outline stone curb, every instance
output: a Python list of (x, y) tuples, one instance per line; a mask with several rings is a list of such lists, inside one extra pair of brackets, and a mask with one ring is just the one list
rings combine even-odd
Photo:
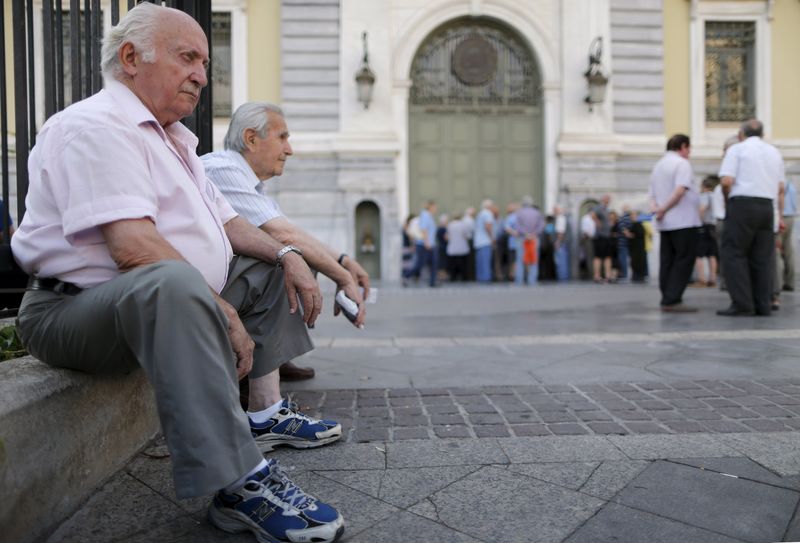
[(39, 540), (77, 509), (101, 484), (125, 465), (159, 430), (153, 393), (142, 371), (138, 371), (126, 376), (92, 377), (71, 371), (52, 368), (30, 357), (0, 363), (0, 497), (0, 539), (22, 543)]

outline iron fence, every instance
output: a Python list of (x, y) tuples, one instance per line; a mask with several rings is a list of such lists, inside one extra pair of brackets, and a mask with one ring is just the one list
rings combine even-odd
[[(130, 9), (140, 2), (133, 0), (12, 0), (11, 8), (13, 35), (12, 89), (6, 70), (5, 8), (0, 8), (0, 145), (2, 176), (2, 203), (0, 213), (0, 317), (13, 314), (24, 288), (10, 252), (11, 222), (11, 161), (13, 156), (15, 167), (16, 216), (19, 222), (24, 217), (28, 182), (27, 165), (30, 149), (35, 145), (37, 130), (47, 118), (69, 105), (93, 94), (102, 88), (102, 76), (100, 68), (100, 50), (103, 33), (103, 8), (110, 9), (111, 26), (118, 24), (121, 4)], [(210, 83), (203, 91), (195, 113), (182, 122), (199, 137), (198, 154), (212, 151), (212, 95)], [(211, 29), (211, 0), (147, 0), (184, 11), (197, 20), (209, 38)], [(9, 114), (14, 116), (14, 143), (10, 144)], [(9, 90), (13, 93), (13, 111), (9, 112)], [(41, 39), (33, 22), (40, 17)], [(42, 104), (42, 115), (37, 116), (37, 102)], [(41, 80), (37, 81), (37, 69), (41, 66)]]

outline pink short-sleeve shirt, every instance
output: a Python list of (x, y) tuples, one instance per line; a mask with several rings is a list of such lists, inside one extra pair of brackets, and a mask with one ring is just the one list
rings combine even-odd
[(39, 134), (29, 160), (30, 183), (26, 201), (26, 214), (11, 242), (15, 257), (25, 272), (42, 277), (53, 277), (88, 288), (110, 280), (120, 273), (109, 252), (99, 226), (120, 220), (150, 218), (161, 235), (180, 252), (185, 259), (199, 270), (213, 289), (219, 293), (225, 285), (232, 249), (222, 226), (237, 214), (205, 175), (202, 163), (195, 153), (197, 138), (179, 122), (162, 129), (152, 114), (127, 87), (116, 81), (107, 81), (104, 90), (67, 108), (47, 121)]

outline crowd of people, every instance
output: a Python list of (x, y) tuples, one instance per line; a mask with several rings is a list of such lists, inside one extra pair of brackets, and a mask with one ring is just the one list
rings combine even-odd
[[(731, 307), (718, 311), (718, 315), (768, 315), (780, 307), (780, 291), (794, 291), (793, 221), (798, 209), (795, 186), (786, 178), (783, 162), (777, 149), (763, 141), (763, 123), (750, 119), (725, 144), (719, 175), (709, 175), (697, 184), (689, 160), (692, 145), (688, 136), (679, 133), (668, 140), (666, 154), (654, 166), (649, 183), (649, 209), (644, 212), (623, 204), (620, 213), (610, 208), (611, 196), (606, 194), (580, 218), (577, 251), (579, 277), (600, 284), (625, 282), (642, 283), (651, 275), (647, 257), (654, 246), (654, 230), (659, 232), (658, 277), (663, 312), (693, 312), (697, 309), (682, 302), (686, 287), (718, 287), (730, 293)], [(437, 202), (427, 201), (418, 215), (410, 214), (403, 225), (403, 281), (404, 287), (426, 274), (431, 288), (443, 281), (510, 282), (532, 285), (540, 281), (564, 281), (570, 279), (570, 228), (562, 209), (558, 205), (545, 217), (529, 195), (507, 205), (504, 215), (493, 200), (483, 200), (479, 211), (472, 207), (451, 217), (443, 213), (436, 221)]]

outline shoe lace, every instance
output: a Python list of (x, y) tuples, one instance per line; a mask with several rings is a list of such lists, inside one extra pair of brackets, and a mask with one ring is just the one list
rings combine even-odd
[(299, 411), (298, 404), (292, 401), (287, 401), (288, 405), (287, 410), (292, 413), (293, 416), (300, 419), (312, 424), (318, 422), (307, 415)]
[(304, 509), (313, 503), (314, 498), (304, 492), (288, 478), (286, 474), (280, 466), (274, 465), (271, 469), (269, 474), (260, 483), (269, 491), (288, 509), (284, 514), (297, 514), (297, 510)]

